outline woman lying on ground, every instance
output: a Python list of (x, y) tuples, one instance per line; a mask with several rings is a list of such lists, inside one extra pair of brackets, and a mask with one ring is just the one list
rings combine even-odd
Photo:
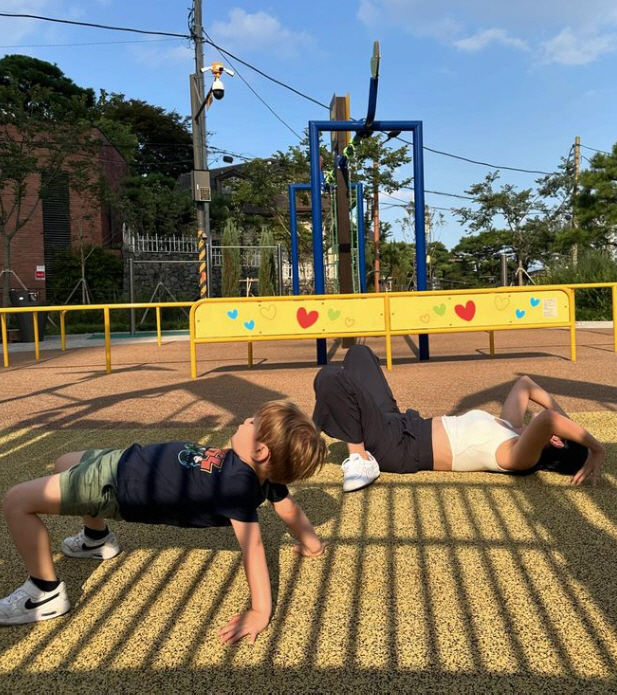
[[(460, 416), (445, 416), (425, 420), (412, 408), (401, 414), (375, 354), (365, 345), (356, 345), (348, 350), (342, 367), (328, 366), (322, 368), (315, 378), (316, 403), (313, 419), (323, 432), (348, 444), (349, 456), (343, 463), (343, 491), (348, 492), (362, 489), (376, 480), (381, 472), (412, 473), (420, 470), (517, 472), (546, 469), (573, 475), (572, 482), (579, 485), (591, 476), (594, 486), (605, 456), (605, 449), (590, 433), (569, 418), (553, 397), (527, 376), (518, 379), (505, 400), (499, 419), (484, 410), (472, 410)], [(525, 426), (524, 419), (530, 400), (544, 409)]]

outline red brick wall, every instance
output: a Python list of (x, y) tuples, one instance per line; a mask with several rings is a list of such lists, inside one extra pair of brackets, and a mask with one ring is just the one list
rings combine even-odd
[[(38, 174), (29, 177), (27, 181), (27, 190), (22, 207), (21, 220), (25, 211), (30, 211), (34, 206), (34, 211), (30, 219), (17, 233), (11, 243), (11, 268), (28, 289), (39, 291), (41, 299), (45, 300), (45, 281), (35, 279), (36, 266), (44, 266), (44, 247), (42, 205), (38, 195), (40, 178)], [(121, 230), (118, 217), (109, 210), (70, 189), (71, 238), (73, 247), (79, 249), (81, 228), (85, 244), (108, 247), (114, 242), (121, 242)], [(98, 132), (101, 142), (99, 156), (100, 166), (112, 189), (117, 189), (128, 168), (126, 162), (119, 152)], [(12, 204), (12, 192), (5, 190), (0, 192), (5, 207)], [(20, 282), (11, 273), (10, 280), (11, 288), (21, 288)], [(0, 270), (4, 268), (4, 248), (0, 242)], [(2, 292), (3, 282), (0, 282), (0, 303), (2, 300)], [(115, 230), (112, 221), (116, 221)]]

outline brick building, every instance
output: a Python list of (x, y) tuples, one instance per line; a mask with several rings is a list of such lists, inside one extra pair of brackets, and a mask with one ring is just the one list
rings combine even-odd
[[(54, 258), (58, 253), (71, 248), (78, 249), (81, 243), (108, 248), (120, 248), (122, 243), (122, 226), (118, 213), (108, 206), (81, 196), (69, 187), (68, 173), (57, 174), (52, 181), (44, 181), (44, 174), (37, 173), (29, 176), (26, 182), (26, 193), (22, 201), (22, 217), (34, 207), (33, 213), (28, 221), (16, 234), (11, 241), (10, 262), (10, 288), (21, 288), (23, 283), (29, 290), (38, 292), (41, 300), (46, 300), (46, 286), (54, 274)], [(120, 153), (98, 129), (92, 134), (98, 141), (95, 150), (98, 165), (111, 190), (116, 189), (128, 171), (128, 164)], [(5, 209), (10, 209), (12, 202), (12, 192), (3, 189), (0, 193)], [(4, 269), (4, 247), (0, 242), (0, 270)], [(3, 294), (0, 290), (0, 304)], [(4, 286), (3, 277), (0, 288)]]

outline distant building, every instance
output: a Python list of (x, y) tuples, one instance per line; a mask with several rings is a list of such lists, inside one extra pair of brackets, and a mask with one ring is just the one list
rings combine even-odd
[[(34, 212), (26, 224), (17, 233), (11, 241), (11, 288), (21, 288), (20, 280), (30, 291), (38, 291), (42, 300), (46, 300), (46, 287), (54, 275), (54, 262), (57, 254), (70, 248), (79, 249), (81, 236), (85, 244), (107, 248), (120, 248), (122, 244), (122, 224), (118, 213), (108, 206), (103, 206), (81, 199), (69, 186), (68, 173), (57, 175), (44, 187), (40, 198), (38, 193), (42, 183), (40, 174), (32, 174), (26, 181), (26, 194), (23, 200), (26, 210), (34, 205)], [(101, 172), (111, 188), (116, 189), (128, 171), (127, 161), (101, 132), (96, 129), (95, 134), (100, 140), (97, 156)], [(5, 209), (10, 209), (12, 195), (8, 190), (0, 191)], [(4, 249), (0, 246), (0, 271), (4, 266)]]

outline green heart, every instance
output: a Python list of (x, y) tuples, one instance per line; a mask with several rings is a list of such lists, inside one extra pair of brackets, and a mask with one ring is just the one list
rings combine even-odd
[(444, 316), (444, 315), (446, 311), (446, 305), (442, 303), (442, 304), (433, 307), (435, 313), (439, 315), (440, 316)]
[(329, 319), (333, 321), (337, 319), (340, 315), (340, 310), (329, 309), (328, 312)]

